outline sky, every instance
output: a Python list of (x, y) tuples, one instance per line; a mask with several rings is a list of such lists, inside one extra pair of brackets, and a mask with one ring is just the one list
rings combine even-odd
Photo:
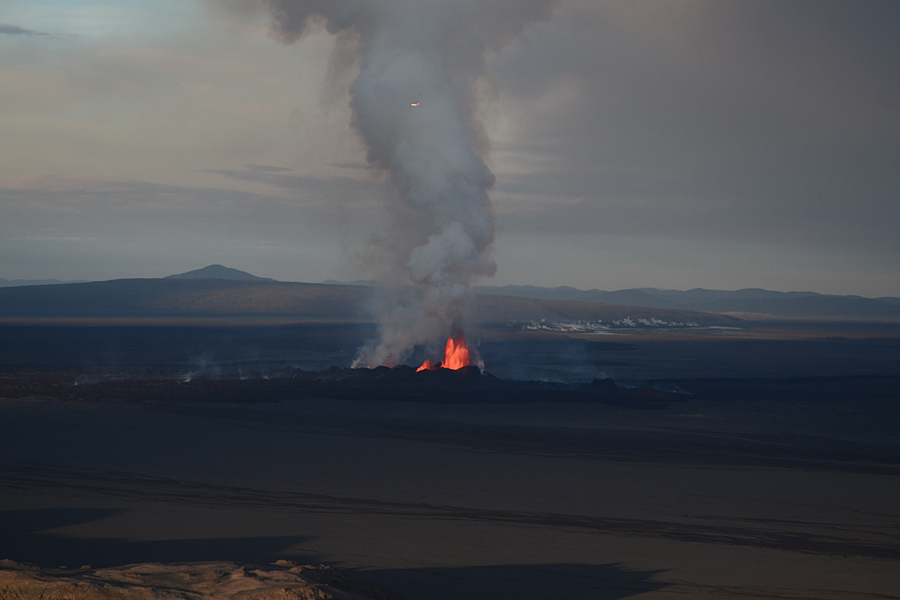
[[(498, 272), (481, 284), (563, 286), (611, 290), (635, 287), (794, 290), (869, 296), (900, 296), (900, 30), (900, 4), (894, 0), (558, 0), (548, 17), (530, 24), (519, 38), (489, 56), (478, 110), (491, 148), (486, 162), (497, 178), (490, 195), (497, 237), (490, 251)], [(380, 256), (371, 243), (386, 227), (385, 201), (393, 193), (383, 174), (367, 165), (365, 147), (351, 124), (348, 88), (352, 78), (327, 31), (315, 30), (291, 45), (273, 36), (269, 16), (254, 0), (0, 0), (0, 278), (83, 280), (165, 276), (217, 263), (286, 281), (371, 278)]]

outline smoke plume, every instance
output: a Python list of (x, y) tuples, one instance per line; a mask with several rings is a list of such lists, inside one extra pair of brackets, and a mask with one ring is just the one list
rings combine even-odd
[(487, 140), (477, 114), (477, 99), (485, 77), (485, 56), (514, 40), (528, 23), (547, 17), (553, 0), (266, 0), (276, 36), (285, 43), (297, 42), (311, 27), (322, 26), (338, 37), (338, 58), (353, 57), (359, 73), (350, 88), (353, 125), (366, 144), (368, 163), (387, 173), (400, 198), (403, 215), (389, 237), (391, 245), (400, 254), (407, 285), (412, 282), (416, 293), (386, 299), (379, 316), (380, 340), (362, 349), (354, 367), (403, 363), (417, 347), (427, 347), (464, 328), (470, 283), (478, 277), (494, 275), (496, 265), (486, 253), (494, 238), (494, 224), (488, 194), (495, 178), (486, 165)]

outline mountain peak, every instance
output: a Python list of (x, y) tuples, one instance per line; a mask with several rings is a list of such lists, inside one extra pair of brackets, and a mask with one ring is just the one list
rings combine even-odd
[(248, 281), (275, 281), (275, 279), (259, 277), (246, 272), (216, 264), (179, 274), (171, 275), (164, 278), (167, 279), (218, 279)]

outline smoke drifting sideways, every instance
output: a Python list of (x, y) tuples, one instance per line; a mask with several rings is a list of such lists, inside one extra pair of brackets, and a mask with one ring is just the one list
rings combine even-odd
[(488, 146), (483, 127), (478, 118), (478, 96), (485, 80), (485, 57), (515, 40), (528, 24), (548, 17), (554, 0), (264, 0), (271, 14), (274, 35), (285, 44), (299, 41), (311, 28), (324, 26), (336, 39), (335, 53), (343, 58), (352, 57), (359, 74), (350, 86), (352, 124), (366, 144), (368, 163), (386, 173), (399, 198), (393, 229), (384, 238), (402, 275), (398, 282), (414, 287), (415, 293), (385, 295), (375, 312), (379, 323), (379, 339), (361, 349), (354, 367), (401, 364), (418, 349), (426, 349), (465, 329), (467, 312), (471, 301), (470, 285), (476, 278), (493, 275), (497, 266), (486, 253), (494, 238), (494, 223), (488, 193), (495, 179), (485, 163)]

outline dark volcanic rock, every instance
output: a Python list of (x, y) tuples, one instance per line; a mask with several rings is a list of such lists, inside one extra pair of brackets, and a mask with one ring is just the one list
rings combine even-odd
[(26, 398), (126, 402), (130, 401), (170, 403), (191, 402), (231, 403), (281, 401), (310, 398), (455, 403), (489, 402), (512, 403), (549, 401), (592, 402), (631, 406), (637, 408), (662, 406), (679, 399), (678, 395), (657, 390), (621, 389), (611, 380), (596, 380), (590, 384), (580, 384), (534, 381), (504, 381), (473, 366), (457, 370), (442, 369), (417, 371), (407, 365), (395, 368), (354, 369), (334, 367), (321, 371), (281, 370), (254, 378), (244, 378), (236, 374), (218, 374), (214, 377), (195, 375), (188, 377), (176, 372), (144, 371), (92, 377), (70, 372), (45, 373), (23, 372), (1, 374), (0, 379), (0, 398)]

